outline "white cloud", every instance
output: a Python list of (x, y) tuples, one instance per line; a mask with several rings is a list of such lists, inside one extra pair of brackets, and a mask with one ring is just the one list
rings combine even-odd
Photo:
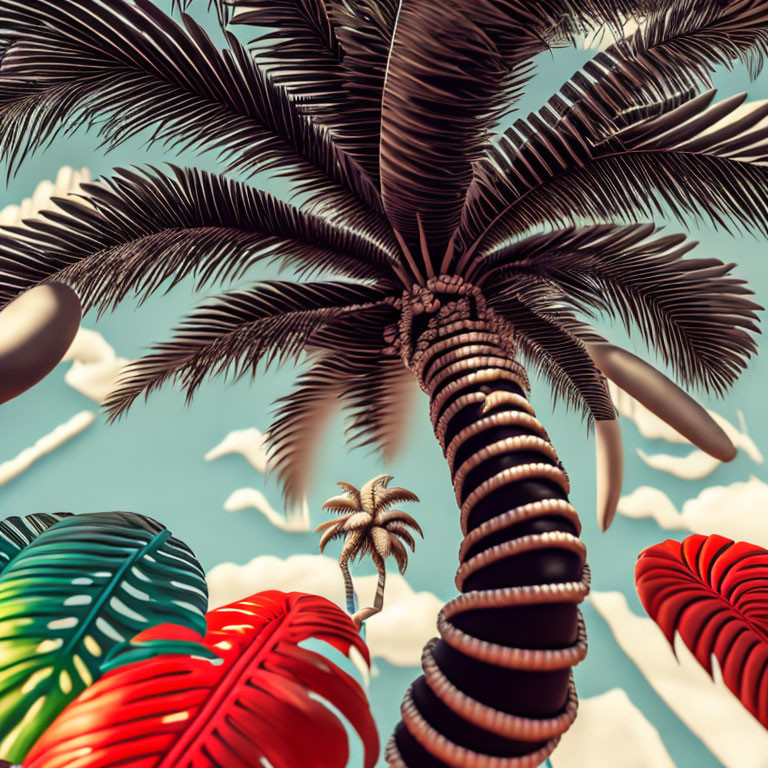
[(681, 514), (666, 494), (659, 489), (648, 486), (640, 486), (630, 494), (621, 498), (618, 505), (618, 513), (627, 517), (636, 519), (649, 518), (654, 518), (661, 528), (668, 530), (682, 530), (686, 528)]
[(264, 435), (256, 428), (236, 430), (229, 433), (224, 440), (208, 452), (205, 456), (205, 461), (211, 461), (228, 454), (239, 453), (258, 471), (264, 473), (267, 468), (267, 454)]
[(96, 331), (81, 328), (63, 359), (74, 361), (65, 375), (65, 382), (79, 392), (100, 404), (114, 388), (120, 373), (129, 360), (125, 358), (116, 356), (114, 348)]
[[(642, 437), (651, 440), (661, 440), (676, 444), (691, 444), (686, 438), (624, 391), (609, 382), (610, 392), (619, 414), (635, 423)], [(665, 454), (650, 455), (638, 449), (638, 454), (645, 463), (653, 468), (667, 472), (683, 479), (700, 479), (711, 474), (721, 463), (698, 449), (683, 457), (669, 456)], [(714, 411), (707, 409), (708, 413), (723, 430), (737, 449), (743, 451), (755, 462), (761, 464), (764, 460), (762, 453), (749, 435), (743, 413), (738, 411), (738, 427)]]
[[(300, 591), (321, 595), (345, 608), (344, 586), (338, 563), (335, 559), (322, 555), (293, 555), (284, 560), (274, 556), (267, 555), (256, 558), (246, 565), (223, 563), (211, 569), (207, 576), (210, 594), (210, 606), (214, 608), (264, 590)], [(394, 665), (403, 666), (419, 666), (423, 645), (436, 634), (436, 618), (442, 603), (433, 593), (414, 591), (403, 576), (397, 573), (388, 573), (383, 612), (366, 621), (366, 640), (373, 657), (379, 657)], [(360, 606), (371, 605), (375, 594), (377, 576), (371, 575), (353, 578)]]
[(616, 768), (676, 768), (657, 730), (631, 701), (625, 691), (617, 688), (597, 696), (580, 699), (578, 716), (573, 726), (563, 736), (551, 759), (554, 768)]
[(650, 455), (639, 449), (637, 453), (646, 465), (652, 468), (669, 473), (681, 479), (692, 480), (701, 479), (709, 475), (720, 466), (721, 462), (716, 458), (698, 449), (682, 457), (661, 453)]
[(286, 510), (285, 514), (277, 512), (261, 491), (251, 488), (242, 488), (233, 492), (224, 504), (224, 510), (232, 512), (238, 511), (248, 508), (254, 508), (265, 516), (275, 527), (288, 532), (305, 532), (310, 530), (310, 518), (308, 504), (306, 497), (300, 504)]
[(719, 534), (737, 541), (746, 541), (768, 548), (768, 484), (752, 475), (747, 482), (736, 482), (726, 486), (714, 486), (704, 489), (696, 498), (686, 500), (680, 512), (661, 490), (645, 486), (640, 487), (619, 501), (618, 513), (633, 518), (654, 518), (662, 528), (669, 530), (685, 530), (704, 535)]
[(651, 619), (638, 616), (629, 609), (625, 595), (618, 592), (593, 592), (589, 599), (608, 624), (618, 643), (665, 702), (726, 768), (768, 768), (768, 731), (751, 715), (725, 686), (716, 673), (714, 682), (678, 637), (675, 644), (676, 657), (661, 631)]
[(92, 412), (84, 411), (77, 414), (63, 424), (57, 427), (51, 432), (36, 441), (34, 445), (24, 450), (13, 459), (0, 464), (0, 486), (15, 478), (31, 467), (36, 461), (57, 448), (81, 432), (93, 423), (95, 416)]
[(78, 170), (68, 167), (64, 167), (59, 170), (55, 183), (47, 180), (39, 183), (31, 197), (24, 199), (20, 205), (8, 205), (0, 213), (0, 226), (22, 226), (23, 220), (36, 216), (42, 209), (51, 207), (51, 197), (63, 197), (78, 190), (82, 183), (90, 181), (90, 171), (86, 168)]

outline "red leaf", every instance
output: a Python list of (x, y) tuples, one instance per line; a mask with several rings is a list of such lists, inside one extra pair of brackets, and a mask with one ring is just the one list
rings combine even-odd
[(637, 590), (644, 607), (672, 644), (676, 631), (702, 666), (712, 675), (711, 657), (717, 658), (726, 685), (764, 726), (768, 728), (768, 551), (750, 543), (738, 542), (719, 536), (693, 535), (680, 542), (670, 540), (647, 549), (641, 553), (635, 568)]
[(370, 662), (367, 648), (349, 617), (330, 601), (312, 595), (267, 591), (207, 613), (208, 631), (205, 639), (173, 625), (163, 625), (142, 633), (132, 640), (132, 648), (156, 642), (158, 648), (173, 648), (173, 641), (197, 641), (220, 657), (218, 662), (191, 654), (169, 652), (114, 668), (89, 688), (63, 711), (27, 756), (24, 768), (157, 768), (256, 768), (264, 756), (274, 768), (344, 768), (349, 758), (347, 734), (341, 720), (316, 695), (329, 702), (345, 716), (361, 736), (365, 749), (364, 768), (373, 768), (380, 752), (378, 736), (365, 694), (354, 679), (321, 655), (297, 645), (308, 638), (322, 639), (347, 655), (353, 646)]

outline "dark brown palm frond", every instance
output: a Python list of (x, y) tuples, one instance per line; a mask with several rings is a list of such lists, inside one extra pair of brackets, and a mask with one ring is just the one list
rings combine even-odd
[(676, 0), (651, 13), (644, 24), (627, 39), (618, 41), (596, 56), (584, 69), (585, 74), (597, 81), (619, 104), (626, 101), (628, 94), (635, 98), (639, 89), (658, 94), (685, 90), (702, 84), (711, 88), (713, 74), (718, 67), (732, 68), (736, 61), (746, 65), (754, 78), (761, 71), (764, 58), (768, 52), (768, 0)]
[(397, 354), (385, 347), (383, 331), (386, 326), (395, 322), (397, 315), (390, 307), (381, 307), (356, 315), (342, 316), (323, 326), (310, 340), (309, 346), (330, 353), (341, 350), (351, 369), (347, 378), (348, 385), (343, 394), (343, 405), (347, 415), (345, 435), (350, 447), (357, 448), (371, 446), (380, 453), (385, 462), (391, 462), (400, 451), (406, 439), (418, 388), (412, 374)]
[[(371, 27), (386, 37), (386, 53), (394, 25), (395, 9), (391, 0), (383, 2), (354, 2), (318, 0), (233, 0), (232, 24), (246, 24), (269, 29), (250, 43), (258, 65), (267, 70), (277, 83), (285, 87), (302, 113), (311, 115), (315, 123), (330, 129), (335, 143), (352, 158), (378, 188), (379, 127), (381, 110), (381, 93), (386, 65), (386, 56), (379, 56), (380, 41), (370, 35)], [(358, 75), (355, 44), (362, 32), (365, 36), (366, 58), (370, 63), (375, 57), (377, 70), (368, 69)], [(362, 13), (365, 5), (373, 6), (371, 15)], [(341, 38), (346, 41), (342, 50)]]
[(489, 306), (510, 323), (521, 352), (527, 362), (547, 381), (555, 403), (562, 400), (567, 406), (581, 411), (590, 426), (593, 420), (613, 419), (616, 415), (604, 378), (588, 354), (581, 337), (592, 331), (559, 302), (557, 292), (545, 283), (529, 278), (490, 298)]
[(472, 164), (481, 158), (492, 132), (502, 115), (512, 107), (531, 71), (531, 59), (549, 47), (551, 39), (572, 38), (577, 32), (609, 22), (616, 29), (631, 15), (648, 10), (649, 2), (635, 2), (547, 0), (533, 4), (519, 0), (452, 0), (448, 4), (403, 0), (399, 10), (387, 67), (381, 114), (381, 187), (387, 214), (412, 249), (420, 251), (422, 238), (434, 252), (424, 256), (419, 269), (428, 277), (439, 270), (445, 250), (460, 220), (462, 203), (472, 177)]
[(492, 279), (489, 286), (492, 294), (513, 286), (521, 277), (534, 276), (553, 283), (579, 308), (619, 318), (628, 330), (638, 329), (645, 343), (659, 354), (686, 386), (696, 385), (721, 394), (733, 384), (757, 349), (754, 334), (758, 333), (756, 310), (762, 309), (748, 298), (753, 293), (729, 274), (734, 266), (715, 259), (690, 259), (684, 257), (696, 244), (679, 235), (650, 239), (655, 227), (647, 226), (586, 228), (530, 238), (530, 256), (524, 255), (526, 240), (518, 245), (517, 263), (510, 263), (508, 272), (501, 272), (507, 279)]
[(474, 253), (491, 251), (515, 236), (545, 223), (560, 224), (579, 218), (593, 221), (610, 219), (635, 220), (670, 213), (682, 221), (707, 219), (716, 226), (727, 230), (731, 227), (768, 233), (768, 125), (768, 104), (760, 103), (744, 104), (744, 94), (712, 104), (714, 91), (681, 102), (678, 98), (657, 104), (652, 116), (641, 112), (635, 121), (614, 121), (605, 114), (596, 91), (593, 99), (570, 105), (556, 95), (544, 109), (509, 129), (478, 168), (476, 179), (468, 197), (463, 226), (464, 241), (475, 244), (458, 268), (466, 269)]
[(270, 31), (263, 32), (249, 44), (259, 64), (272, 72), (276, 82), (284, 86), (290, 94), (299, 100), (302, 107), (311, 110), (330, 100), (337, 109), (341, 106), (341, 49), (331, 22), (326, 0), (231, 0), (232, 25), (249, 25)]
[[(345, 387), (345, 366), (331, 356), (315, 362), (311, 369), (299, 376), (294, 391), (279, 400), (275, 419), (266, 434), (269, 450), (269, 460), (270, 470), (275, 472), (282, 486), (285, 499), (291, 501), (302, 499), (309, 487), (321, 442), (327, 428), (341, 406), (340, 399)], [(343, 502), (327, 508), (335, 512), (350, 512), (354, 503), (351, 499), (346, 507)]]
[[(377, 305), (351, 313), (348, 317), (337, 317), (316, 331), (307, 343), (307, 349), (319, 356), (310, 369), (298, 378), (296, 387), (292, 393), (277, 401), (275, 419), (266, 434), (269, 449), (270, 465), (277, 475), (289, 500), (299, 499), (306, 493), (320, 442), (330, 421), (340, 408), (353, 407), (360, 377), (369, 376), (381, 354), (384, 328), (397, 317), (396, 311), (389, 305)], [(342, 487), (356, 504), (360, 505), (359, 492), (345, 483)], [(381, 430), (381, 438), (386, 446), (387, 431)]]
[(541, 38), (525, 29), (524, 22), (532, 12), (507, 2), (498, 7), (490, 0), (452, 0), (449, 13), (442, 4), (404, 0), (399, 12), (383, 93), (381, 127), (381, 186), (385, 209), (393, 225), (416, 251), (423, 236), (432, 252), (421, 260), (422, 277), (438, 273), (446, 246), (459, 221), (463, 199), (472, 177), (472, 163), (481, 157), (487, 141), (502, 114), (509, 108), (512, 96), (529, 74), (528, 58), (546, 47)]
[(382, 243), (296, 208), (267, 193), (231, 179), (197, 170), (172, 167), (170, 175), (155, 169), (119, 170), (106, 182), (84, 185), (83, 201), (68, 198), (57, 202), (64, 212), (43, 212), (39, 219), (27, 221), (27, 227), (0, 231), (0, 306), (28, 288), (45, 281), (60, 280), (77, 288), (84, 308), (96, 307), (101, 311), (114, 307), (131, 293), (143, 299), (171, 280), (170, 287), (191, 274), (198, 289), (209, 283), (238, 280), (257, 262), (268, 260), (293, 269), (302, 277), (320, 270), (333, 270), (346, 277), (375, 280), (381, 285), (394, 284), (393, 266), (398, 266)]
[(152, 353), (129, 364), (124, 370), (117, 387), (106, 400), (105, 406), (112, 419), (119, 417), (141, 393), (147, 395), (170, 379), (178, 381), (190, 399), (206, 376), (232, 374), (236, 378), (249, 374), (254, 375), (258, 363), (281, 363), (290, 358), (298, 359), (312, 335), (322, 325), (342, 313), (359, 311), (384, 301), (387, 295), (381, 288), (338, 282), (300, 283), (269, 281), (258, 284), (255, 289), (228, 293), (200, 307), (182, 323), (173, 340), (155, 346)]
[(340, 146), (344, 147), (367, 172), (378, 188), (379, 184), (379, 161), (382, 94), (400, 0), (333, 0), (330, 4), (331, 19), (336, 29), (336, 36), (343, 50), (343, 57), (341, 62), (343, 85), (355, 109), (344, 109), (337, 115), (322, 115), (323, 122), (330, 126)]
[(361, 214), (361, 199), (371, 208), (379, 208), (378, 192), (352, 160), (337, 148), (326, 130), (314, 125), (293, 106), (282, 89), (256, 67), (245, 49), (228, 33), (229, 48), (220, 52), (198, 24), (185, 14), (183, 27), (161, 12), (150, 0), (40, 0), (34, 3), (11, 0), (0, 5), (0, 35), (12, 41), (0, 64), (0, 150), (10, 170), (15, 170), (23, 158), (61, 134), (79, 127), (96, 126), (107, 150), (154, 126), (149, 142), (159, 142), (178, 152), (190, 149), (217, 152), (229, 170), (252, 173), (261, 170), (279, 170), (295, 179), (298, 190), (320, 197), (340, 214)]

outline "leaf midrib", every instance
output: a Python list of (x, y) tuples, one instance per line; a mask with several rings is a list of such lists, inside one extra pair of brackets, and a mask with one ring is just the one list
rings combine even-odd
[[(228, 700), (235, 695), (241, 683), (242, 676), (260, 656), (272, 653), (284, 629), (290, 625), (291, 614), (297, 610), (292, 605), (289, 610), (285, 611), (279, 621), (275, 619), (267, 623), (251, 642), (249, 647), (225, 673), (217, 683), (211, 694), (175, 744), (156, 768), (174, 768), (187, 749), (191, 748), (211, 730), (219, 724), (210, 714), (222, 708), (227, 711)], [(263, 643), (258, 641), (265, 631), (267, 636)]]
[(170, 531), (163, 530), (158, 533), (140, 550), (134, 552), (131, 557), (122, 564), (110, 581), (103, 589), (99, 597), (94, 603), (87, 616), (60, 654), (53, 671), (59, 670), (61, 661), (67, 657), (81, 641), (84, 634), (94, 621), (107, 599), (112, 597), (116, 588), (122, 581), (127, 570), (147, 555), (161, 546), (170, 536)]

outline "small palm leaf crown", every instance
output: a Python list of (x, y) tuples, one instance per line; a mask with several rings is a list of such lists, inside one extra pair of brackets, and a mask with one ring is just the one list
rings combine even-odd
[(345, 490), (344, 494), (331, 498), (323, 505), (323, 509), (342, 516), (337, 519), (326, 521), (315, 530), (324, 532), (319, 545), (322, 553), (328, 543), (339, 538), (345, 538), (342, 555), (348, 561), (371, 555), (377, 563), (392, 555), (395, 559), (401, 574), (405, 573), (409, 561), (405, 543), (415, 552), (415, 541), (408, 528), (415, 529), (423, 538), (423, 532), (416, 520), (404, 511), (390, 509), (394, 504), (405, 502), (419, 502), (418, 496), (401, 487), (388, 488), (388, 484), (393, 478), (387, 475), (381, 475), (368, 482), (360, 489), (343, 482), (337, 483)]
[[(269, 435), (274, 464), (289, 497), (301, 498), (330, 405), (347, 409), (351, 444), (377, 446), (389, 458), (403, 441), (405, 395), (415, 387), (407, 366), (428, 319), (461, 297), (493, 320), (499, 336), (549, 378), (553, 392), (600, 423), (616, 418), (605, 381), (590, 352), (604, 341), (588, 324), (592, 318), (616, 318), (640, 335), (684, 384), (720, 394), (733, 384), (755, 351), (756, 309), (742, 280), (730, 275), (734, 264), (689, 255), (695, 243), (642, 222), (656, 215), (768, 235), (768, 104), (736, 96), (719, 100), (711, 86), (714, 68), (744, 63), (757, 73), (768, 48), (768, 0), (449, 0), (216, 0), (226, 44), (222, 51), (184, 10), (192, 0), (175, 2), (178, 22), (147, 0), (43, 0), (0, 3), (0, 151), (11, 173), (31, 153), (73, 128), (95, 129), (108, 150), (148, 129), (149, 141), (175, 151), (214, 152), (223, 163), (221, 175), (188, 168), (118, 170), (110, 179), (84, 185), (82, 199), (59, 200), (58, 208), (0, 236), (0, 303), (39, 283), (56, 280), (75, 286), (85, 306), (102, 311), (190, 278), (197, 288), (242, 280), (259, 262), (276, 262), (307, 281), (269, 281), (221, 294), (183, 321), (176, 337), (130, 365), (106, 406), (113, 417), (170, 379), (191, 394), (212, 373), (253, 374), (260, 363), (309, 360), (294, 392), (283, 399)], [(619, 38), (573, 76), (542, 107), (499, 133), (499, 124), (523, 93), (538, 56), (608, 24)], [(290, 205), (246, 181), (263, 170), (291, 178), (303, 204)], [(244, 45), (232, 30), (258, 28), (257, 39)], [(630, 36), (620, 32), (630, 20), (641, 22)], [(321, 271), (337, 279), (312, 279)]]

